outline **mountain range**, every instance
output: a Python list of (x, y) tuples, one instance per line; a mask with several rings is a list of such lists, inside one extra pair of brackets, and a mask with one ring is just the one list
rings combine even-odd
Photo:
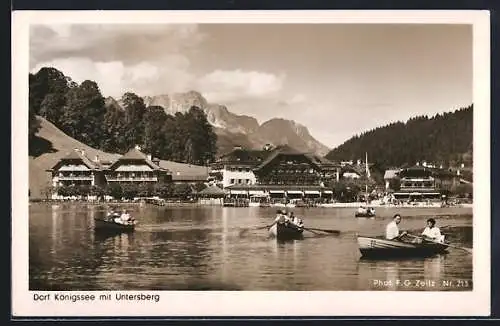
[[(224, 105), (208, 102), (199, 92), (191, 91), (183, 93), (177, 93), (143, 97), (146, 106), (162, 106), (166, 113), (173, 115), (178, 112), (187, 112), (191, 106), (196, 106), (204, 111), (209, 122), (213, 126), (218, 138), (217, 146), (219, 154), (227, 153), (236, 146), (240, 146), (250, 149), (260, 149), (267, 144), (277, 146), (286, 144), (300, 151), (314, 153), (323, 156), (329, 152), (329, 148), (314, 138), (306, 127), (292, 120), (277, 118), (272, 119), (260, 124), (256, 118), (246, 115), (239, 115), (232, 112)], [(120, 102), (109, 96), (106, 100), (106, 105), (121, 106)]]

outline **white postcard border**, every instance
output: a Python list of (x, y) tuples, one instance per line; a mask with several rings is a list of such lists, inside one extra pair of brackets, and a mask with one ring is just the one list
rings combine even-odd
[[(172, 12), (150, 11), (17, 11), (12, 14), (12, 166), (12, 311), (13, 317), (30, 316), (248, 316), (410, 316), (486, 316), (490, 314), (490, 95), (490, 47), (489, 12), (485, 11), (248, 11), (182, 11)], [(241, 292), (205, 291), (119, 291), (125, 293), (161, 294), (159, 303), (127, 302), (120, 301), (83, 303), (33, 301), (34, 293), (41, 294), (50, 292), (28, 291), (28, 223), (29, 219), (28, 198), (28, 96), (29, 24), (60, 23), (244, 23), (364, 23), (445, 24), (471, 24), (473, 28), (474, 167), (473, 290), (469, 292), (403, 292), (381, 291), (286, 291), (276, 292), (246, 291)], [(72, 291), (57, 293), (74, 294), (90, 294), (115, 293), (96, 291)]]

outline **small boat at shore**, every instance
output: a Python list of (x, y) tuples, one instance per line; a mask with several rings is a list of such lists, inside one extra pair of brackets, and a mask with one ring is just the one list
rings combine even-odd
[(373, 211), (369, 211), (365, 212), (362, 212), (364, 213), (358, 212), (355, 213), (355, 217), (360, 218), (371, 218), (376, 216), (375, 212)]
[(448, 244), (428, 241), (424, 241), (417, 243), (394, 240), (390, 240), (380, 237), (372, 237), (358, 236), (357, 238), (359, 249), (363, 257), (389, 258), (390, 257), (427, 257), (446, 252), (448, 248)]
[(94, 220), (95, 224), (95, 228), (94, 226), (95, 231), (100, 231), (123, 232), (131, 232), (135, 230), (135, 227), (137, 223), (136, 221), (132, 221), (125, 223), (116, 222), (114, 219), (110, 219), (96, 218)]
[(269, 227), (269, 232), (270, 236), (275, 238), (281, 241), (303, 239), (303, 228), (297, 226), (290, 223), (275, 223), (270, 229)]

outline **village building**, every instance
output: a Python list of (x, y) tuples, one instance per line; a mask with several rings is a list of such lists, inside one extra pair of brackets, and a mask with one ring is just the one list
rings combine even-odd
[(169, 170), (160, 167), (160, 159), (153, 159), (149, 156), (143, 153), (137, 148), (133, 148), (126, 153), (104, 170), (104, 174), (108, 185), (115, 183), (148, 183), (169, 182), (172, 178)]
[[(53, 166), (47, 170), (51, 176), (51, 183), (53, 190), (61, 187), (80, 186), (86, 186), (90, 187), (95, 186), (100, 186), (106, 183), (102, 168), (97, 157), (94, 161), (93, 161), (86, 156), (84, 151), (79, 149), (74, 149), (61, 159)], [(59, 199), (60, 195), (55, 191), (52, 195), (52, 199)]]
[(217, 175), (229, 197), (237, 199), (247, 198), (251, 204), (269, 200), (273, 202), (279, 201), (286, 202), (324, 197), (331, 201), (333, 191), (324, 187), (326, 183), (332, 180), (339, 180), (340, 172), (340, 166), (314, 154), (300, 152), (286, 145), (282, 145), (272, 149), (267, 148), (263, 150), (245, 150), (241, 148), (236, 148), (231, 152), (223, 156), (213, 165), (211, 174), (214, 178)]
[[(451, 189), (461, 183), (472, 183), (464, 178), (461, 174), (460, 169), (456, 170), (450, 169), (443, 169), (441, 165), (438, 169), (433, 164), (421, 164), (417, 163), (415, 166), (397, 169), (386, 170), (384, 177), (387, 191), (394, 191), (393, 195), (396, 199), (407, 200), (420, 200), (439, 199)], [(398, 185), (397, 189), (391, 189), (391, 184)]]

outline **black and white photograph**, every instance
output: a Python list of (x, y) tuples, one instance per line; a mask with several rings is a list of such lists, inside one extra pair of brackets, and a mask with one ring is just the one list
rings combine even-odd
[[(313, 314), (320, 309), (341, 315), (355, 310), (331, 311), (333, 307), (307, 302), (322, 294), (362, 306), (357, 312), (385, 313), (391, 309), (376, 310), (373, 301), (380, 305), (390, 297), (416, 300), (431, 292), (456, 301), (456, 315), (489, 311), (489, 207), (489, 169), (489, 35), (476, 26), (489, 26), (488, 16), (476, 12), (435, 15), (413, 15), (347, 14), (291, 16), (281, 22), (272, 15), (221, 14), (175, 15), (117, 13), (105, 20), (106, 14), (63, 12), (32, 15), (20, 22), (24, 54), (13, 57), (14, 80), (24, 87), (13, 113), (13, 123), (19, 123), (21, 164), (14, 163), (14, 173), (21, 174), (13, 190), (23, 216), (12, 215), (13, 221), (14, 260), (23, 260), (13, 272), (23, 283), (12, 292), (22, 292), (17, 308), (27, 305), (41, 314), (62, 314), (63, 304), (77, 315), (103, 305), (122, 306), (123, 314), (142, 314), (151, 306), (160, 314), (235, 313), (240, 310), (219, 311), (216, 302), (238, 302), (238, 296), (251, 295), (252, 309), (283, 297), (284, 305), (276, 313), (300, 314), (303, 308)], [(453, 308), (420, 301), (415, 312), (440, 315)], [(481, 294), (486, 305), (475, 311), (471, 302)], [(172, 305), (176, 293), (184, 298)]]

